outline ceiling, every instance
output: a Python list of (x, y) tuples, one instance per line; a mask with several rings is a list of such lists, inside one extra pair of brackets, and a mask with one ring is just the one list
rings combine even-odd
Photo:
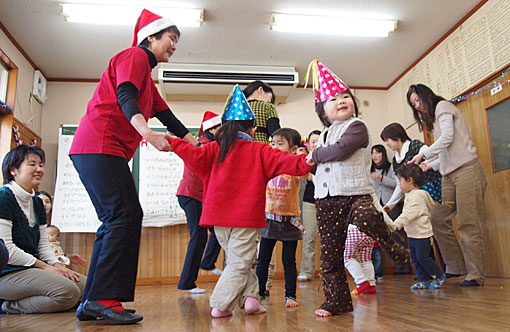
[[(171, 62), (258, 65), (293, 66), (298, 70), (302, 82), (308, 64), (313, 58), (318, 58), (350, 86), (386, 87), (478, 4), (481, 0), (187, 0), (185, 5), (197, 8), (204, 8), (204, 25), (199, 28), (181, 28), (181, 38)], [(59, 3), (74, 1), (56, 0), (0, 0), (0, 21), (47, 78), (52, 79), (99, 79), (109, 60), (114, 54), (131, 45), (134, 26), (91, 25), (66, 22), (59, 12)], [(368, 16), (378, 15), (399, 20), (398, 29), (387, 38), (353, 37), (284, 33), (269, 30), (268, 23), (272, 12), (279, 12), (338, 15), (351, 12)], [(82, 0), (73, 2), (126, 3), (130, 2), (145, 5), (179, 6), (177, 1)]]

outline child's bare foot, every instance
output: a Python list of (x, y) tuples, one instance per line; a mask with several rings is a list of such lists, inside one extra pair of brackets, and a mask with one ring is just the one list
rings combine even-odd
[(328, 311), (323, 309), (319, 309), (315, 311), (315, 313), (317, 316), (324, 317), (328, 317), (333, 315)]
[(227, 310), (223, 311), (220, 310), (215, 308), (212, 308), (211, 312), (211, 316), (214, 318), (219, 318), (232, 316), (232, 312)]
[(289, 308), (294, 307), (298, 307), (299, 305), (299, 304), (294, 297), (287, 297), (285, 300), (285, 307)]
[(256, 313), (264, 313), (265, 311), (264, 307), (260, 305), (259, 300), (254, 297), (248, 296), (245, 301), (244, 306), (245, 312), (249, 314)]

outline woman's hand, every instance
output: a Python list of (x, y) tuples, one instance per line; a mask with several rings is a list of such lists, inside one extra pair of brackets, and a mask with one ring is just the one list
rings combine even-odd
[(385, 205), (383, 208), (383, 209), (388, 215), (390, 213), (391, 209), (389, 206)]
[(416, 155), (409, 163), (413, 163), (419, 165), (420, 165), (421, 162), (424, 157), (424, 154), (422, 153), (420, 153)]
[(45, 266), (41, 268), (56, 274), (61, 275), (71, 280), (72, 281), (79, 282), (79, 275), (78, 273), (66, 268), (59, 263), (55, 263), (53, 266), (45, 264)]
[(80, 256), (81, 255), (75, 254), (71, 254), (67, 256), (70, 259), (71, 263), (77, 265), (77, 266), (86, 267), (87, 265), (87, 261)]
[(430, 163), (425, 161), (423, 162), (419, 165), (421, 168), (423, 172), (427, 172), (427, 171), (432, 169), (432, 167)]
[(145, 139), (154, 146), (157, 150), (162, 151), (172, 151), (171, 145), (169, 143), (169, 139), (171, 139), (171, 136), (166, 133), (153, 131), (151, 130), (148, 135), (145, 136)]
[(381, 174), (377, 172), (372, 172), (371, 175), (372, 179), (377, 180), (382, 180), (383, 177), (382, 174)]

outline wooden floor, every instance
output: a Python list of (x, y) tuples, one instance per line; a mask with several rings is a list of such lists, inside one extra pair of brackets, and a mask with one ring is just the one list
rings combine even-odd
[(354, 298), (354, 312), (328, 318), (319, 318), (314, 315), (314, 311), (320, 304), (323, 298), (322, 290), (318, 291), (318, 280), (298, 284), (298, 300), (301, 306), (293, 310), (285, 309), (283, 302), (284, 280), (275, 280), (271, 295), (263, 303), (267, 310), (266, 314), (246, 315), (237, 310), (231, 318), (211, 319), (208, 299), (215, 284), (198, 284), (207, 290), (207, 294), (189, 295), (185, 292), (176, 290), (176, 285), (138, 286), (136, 292), (136, 300), (127, 307), (134, 308), (145, 317), (140, 324), (124, 326), (109, 326), (100, 321), (92, 322), (77, 322), (73, 312), (39, 315), (0, 315), (0, 332), (32, 331), (37, 332), (78, 331), (87, 332), (118, 331), (156, 332), (171, 331), (188, 331), (192, 332), (207, 331), (283, 331), (328, 331), (460, 331), (464, 332), (493, 331), (510, 331), (510, 279), (488, 278), (484, 287), (462, 288), (458, 286), (462, 278), (448, 279), (443, 289), (435, 290), (410, 291), (409, 286), (413, 281), (412, 275), (405, 276), (385, 276), (383, 283), (377, 285), (377, 294), (359, 296)]

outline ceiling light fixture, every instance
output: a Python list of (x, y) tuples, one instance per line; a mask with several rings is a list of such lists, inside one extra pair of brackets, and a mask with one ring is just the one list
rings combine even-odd
[(269, 24), (269, 28), (275, 31), (316, 34), (376, 37), (386, 37), (397, 28), (398, 20), (345, 17), (323, 16), (302, 15), (292, 14), (283, 14), (273, 13)]
[[(81, 4), (61, 3), (61, 8), (62, 14), (68, 22), (116, 25), (133, 25), (142, 11), (144, 7), (137, 6), (109, 5), (87, 4)], [(147, 9), (161, 16), (172, 19), (178, 27), (198, 27), (202, 25), (204, 9), (183, 8), (155, 7), (145, 7)]]

